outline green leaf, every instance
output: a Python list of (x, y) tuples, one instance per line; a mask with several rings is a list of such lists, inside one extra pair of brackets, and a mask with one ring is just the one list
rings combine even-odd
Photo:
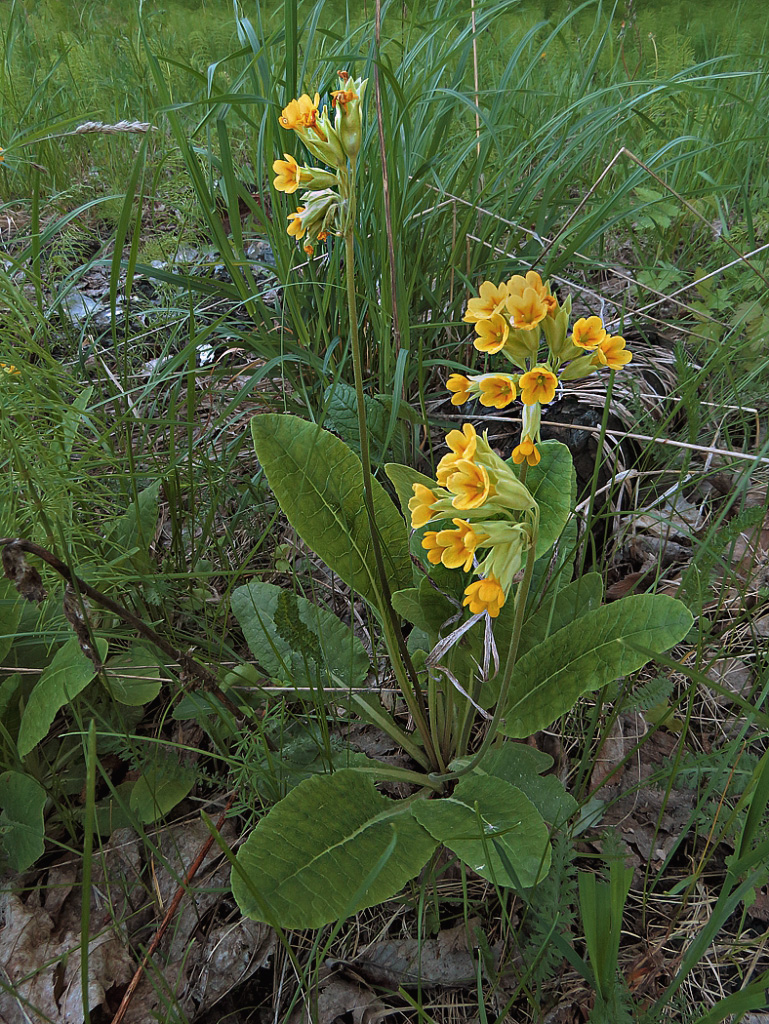
[(145, 646), (138, 644), (132, 644), (128, 652), (111, 658), (105, 667), (109, 691), (113, 698), (123, 704), (133, 706), (145, 705), (155, 699), (160, 691), (164, 681), (169, 677), (158, 657)]
[[(514, 887), (530, 887), (545, 876), (549, 868), (551, 855), (547, 828), (538, 810), (522, 791), (501, 779), (490, 776), (473, 776), (462, 779), (450, 797), (433, 800), (419, 800), (412, 803), (412, 813), (434, 838), (447, 846), (479, 875), (501, 886)], [(509, 872), (512, 865), (516, 878)]]
[(422, 578), (418, 586), (400, 591), (392, 595), (393, 606), (401, 617), (412, 623), (432, 637), (436, 638), (457, 628), (464, 618), (461, 607), (454, 605), (440, 592), (435, 589), (427, 579)]
[(600, 608), (603, 595), (603, 582), (600, 574), (590, 571), (557, 591), (546, 596), (540, 608), (526, 619), (522, 641), (521, 653), (532, 648), (588, 612)]
[(125, 513), (117, 519), (109, 535), (109, 539), (117, 548), (119, 553), (123, 555), (137, 549), (143, 553), (147, 552), (154, 536), (158, 513), (158, 502), (160, 483), (159, 479), (139, 492), (137, 500), (131, 503)]
[[(356, 453), (361, 454), (357, 409), (358, 405), (356, 389), (341, 379), (327, 387), (324, 393), (325, 413), (324, 425), (339, 435)], [(380, 399), (366, 395), (364, 399), (366, 415), (366, 420), (373, 451), (373, 457), (381, 456), (389, 422), (389, 411)]]
[(488, 752), (481, 763), (480, 770), (492, 776), (499, 778), (521, 790), (533, 803), (546, 822), (556, 826), (561, 825), (577, 811), (578, 804), (574, 797), (567, 793), (561, 781), (554, 775), (543, 775), (553, 764), (552, 757), (526, 744), (509, 742)]
[[(555, 440), (549, 440), (537, 444), (542, 459), (537, 466), (527, 468), (526, 486), (535, 498), (540, 508), (540, 521), (536, 552), (538, 560), (550, 549), (561, 534), (572, 510), (576, 496), (576, 478), (571, 454), (567, 446)], [(520, 468), (508, 460), (516, 475), (520, 475)]]
[(130, 796), (130, 808), (144, 824), (150, 824), (163, 817), (188, 795), (195, 781), (194, 771), (168, 759), (164, 759), (162, 763), (150, 766), (135, 783)]
[(46, 798), (46, 793), (36, 780), (26, 774), (14, 771), (6, 771), (0, 777), (0, 835), (3, 848), (11, 868), (18, 872), (25, 871), (43, 854), (45, 833), (43, 815)]
[[(18, 739), (18, 750), (21, 757), (25, 757), (46, 736), (57, 713), (63, 706), (69, 703), (91, 682), (95, 674), (94, 664), (82, 653), (77, 638), (72, 637), (59, 649), (51, 662), (43, 671), (30, 696), (22, 717)], [(101, 638), (97, 643), (98, 656), (102, 660), (107, 656), (108, 642)]]
[(681, 602), (663, 595), (635, 595), (587, 613), (527, 652), (516, 664), (502, 732), (510, 737), (525, 737), (540, 729), (546, 728), (562, 714), (569, 710), (580, 696), (640, 668), (656, 654), (664, 652), (682, 639), (691, 627), (694, 618)]
[[(283, 512), (302, 539), (354, 590), (375, 607), (381, 607), (380, 585), (364, 500), (363, 474), (360, 460), (342, 441), (316, 425), (288, 415), (264, 414), (252, 418), (251, 425), (256, 453)], [(375, 517), (390, 590), (394, 592), (409, 586), (413, 580), (406, 525), (381, 485), (374, 479), (373, 494)]]
[(22, 612), (23, 600), (17, 592), (13, 584), (8, 580), (0, 580), (0, 664), (4, 660), (16, 637)]
[(270, 676), (301, 685), (316, 685), (319, 678), (328, 674), (336, 684), (350, 687), (360, 685), (370, 669), (369, 659), (362, 644), (349, 627), (340, 621), (337, 616), (305, 599), (271, 584), (254, 581), (235, 590), (232, 595), (231, 608), (241, 627), (252, 654)]
[[(603, 591), (602, 579), (598, 573), (588, 573), (559, 590), (547, 595), (542, 606), (525, 620), (518, 650), (519, 659), (547, 638), (589, 611), (600, 608)], [(498, 649), (503, 657), (509, 648), (514, 623), (515, 601), (508, 601), (504, 607), (494, 626), (494, 635)], [(482, 707), (491, 707), (499, 697), (500, 673), (484, 683), (481, 698)]]
[[(242, 912), (248, 917), (289, 928), (316, 928), (392, 897), (421, 870), (437, 844), (402, 805), (379, 794), (368, 776), (346, 769), (331, 775), (311, 777), (296, 787), (262, 819), (241, 848), (232, 875), (232, 892)], [(388, 851), (394, 837), (394, 848), (372, 879), (372, 870)]]

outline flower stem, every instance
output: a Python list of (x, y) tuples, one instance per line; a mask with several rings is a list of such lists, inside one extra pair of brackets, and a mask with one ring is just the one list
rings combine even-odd
[(503, 719), (522, 630), (524, 615), (535, 562), (536, 532), (528, 553), (524, 576), (516, 589), (514, 625), (507, 656), (504, 673), (494, 714), (480, 748), (466, 765), (456, 771), (441, 775), (434, 773), (430, 777), (433, 781), (442, 782), (458, 778), (472, 771), (482, 760), (497, 734), (499, 726)]
[(382, 596), (380, 612), (386, 644), (391, 657), (397, 680), (431, 763), (438, 764), (428, 722), (424, 697), (394, 611), (377, 528), (373, 496), (372, 474), (363, 385), (363, 372), (358, 327), (354, 271), (354, 228), (356, 208), (355, 161), (351, 160), (346, 216), (344, 226), (346, 279), (350, 337), (353, 365), (364, 490), (364, 500), (369, 521), (373, 552), (379, 577)]

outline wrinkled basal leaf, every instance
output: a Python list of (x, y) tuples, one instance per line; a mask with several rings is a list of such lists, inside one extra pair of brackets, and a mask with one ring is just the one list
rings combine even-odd
[[(59, 710), (74, 699), (91, 681), (95, 674), (94, 664), (82, 653), (77, 637), (72, 637), (59, 649), (51, 662), (43, 671), (30, 696), (22, 717), (17, 743), (20, 756), (24, 757), (40, 742), (45, 738)], [(96, 644), (100, 661), (106, 657), (109, 643), (101, 638)]]
[[(343, 442), (318, 426), (294, 416), (262, 413), (251, 420), (252, 434), (257, 455), (281, 508), (302, 539), (354, 590), (375, 607), (381, 606), (380, 586), (364, 499), (363, 475), (360, 460)], [(411, 586), (412, 573), (406, 524), (380, 484), (373, 480), (374, 511), (389, 587), (392, 592)]]
[(500, 747), (496, 747), (489, 751), (480, 764), (479, 770), (500, 779), (520, 789), (534, 804), (546, 822), (556, 826), (564, 824), (578, 808), (577, 800), (569, 794), (556, 776), (542, 774), (552, 766), (553, 760), (551, 756), (523, 743), (507, 742)]
[(691, 627), (694, 618), (681, 602), (663, 595), (638, 595), (629, 597), (587, 613), (526, 653), (516, 664), (502, 730), (505, 735), (522, 738), (547, 727), (561, 715), (570, 709), (579, 697), (640, 668), (656, 654), (664, 652), (680, 641)]
[[(462, 779), (451, 796), (440, 799), (414, 801), (411, 806), (412, 813), (436, 840), (444, 844), (479, 875), (501, 886), (528, 888), (547, 874), (551, 857), (548, 830), (538, 810), (522, 791), (501, 779), (490, 776), (470, 776)], [(516, 877), (510, 875), (510, 865)]]
[[(437, 844), (403, 806), (379, 794), (368, 776), (347, 769), (330, 776), (311, 777), (296, 787), (263, 818), (238, 852), (237, 865), (232, 872), (232, 892), (242, 912), (248, 917), (289, 928), (316, 928), (392, 897), (421, 870)], [(393, 852), (363, 893), (357, 893), (396, 836)]]
[(352, 687), (359, 685), (365, 679), (370, 667), (369, 659), (361, 642), (337, 616), (305, 599), (274, 585), (253, 581), (233, 591), (231, 602), (232, 610), (240, 625), (253, 656), (269, 676), (302, 685), (314, 685), (330, 676), (334, 684)]

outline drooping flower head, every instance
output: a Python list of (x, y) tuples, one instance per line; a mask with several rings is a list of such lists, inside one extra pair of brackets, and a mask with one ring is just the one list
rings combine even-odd
[(507, 285), (503, 283), (496, 285), (489, 281), (485, 281), (480, 286), (478, 298), (471, 298), (468, 302), (466, 312), (463, 318), (464, 322), (474, 323), (480, 320), (489, 319), (503, 307), (507, 299), (508, 291)]
[(468, 377), (457, 373), (449, 375), (446, 385), (449, 391), (452, 392), (451, 405), (460, 406), (469, 400), (472, 394), (472, 387), (471, 382)]
[(457, 462), (461, 460), (472, 460), (475, 454), (477, 442), (477, 435), (472, 424), (464, 423), (462, 431), (452, 430), (446, 436), (446, 442), (451, 451), (443, 456), (438, 465), (436, 472), (436, 479), (439, 485), (443, 487), (447, 486), (448, 479), (455, 470)]
[(313, 100), (305, 93), (297, 99), (291, 100), (283, 110), (280, 119), (280, 123), (286, 130), (296, 130), (302, 128), (313, 129), (324, 142), (326, 138), (318, 124), (320, 95), (316, 92)]
[(513, 462), (517, 465), (521, 465), (525, 460), (529, 466), (536, 466), (541, 460), (541, 456), (533, 440), (526, 435), (522, 440), (520, 444), (513, 449), (512, 456)]
[(576, 321), (573, 328), (572, 339), (573, 344), (580, 348), (587, 350), (594, 350), (603, 341), (607, 334), (600, 317), (594, 315), (587, 318), (581, 318)]
[(594, 364), (608, 367), (616, 371), (631, 361), (633, 357), (631, 351), (625, 349), (626, 341), (622, 336), (607, 336), (600, 343), (592, 360)]
[(475, 321), (475, 329), (477, 336), (474, 340), (474, 346), (478, 351), (495, 354), (503, 349), (510, 333), (510, 328), (507, 319), (498, 313), (493, 313), (489, 318)]
[(448, 568), (461, 568), (467, 573), (472, 567), (475, 550), (489, 535), (477, 532), (471, 524), (455, 517), (452, 521), (457, 529), (445, 529), (436, 533), (436, 543), (441, 549), (440, 561)]
[(291, 236), (299, 239), (303, 238), (307, 230), (306, 225), (302, 219), (302, 215), (306, 212), (304, 207), (299, 207), (296, 211), (288, 215), (289, 224), (286, 232)]
[(477, 508), (484, 503), (493, 491), (488, 472), (484, 466), (469, 460), (460, 460), (456, 463), (455, 470), (448, 479), (447, 486), (454, 496), (452, 502), (453, 506), (459, 510), (468, 510)]
[(500, 410), (511, 404), (515, 400), (517, 393), (515, 379), (507, 374), (488, 374), (478, 377), (477, 382), (480, 391), (480, 401), (482, 406), (495, 408)]
[(414, 483), (412, 487), (413, 497), (409, 500), (408, 507), (411, 513), (411, 523), (412, 529), (418, 529), (427, 524), (433, 517), (433, 511), (431, 507), (437, 500), (436, 494), (429, 488), (419, 483)]
[(505, 601), (506, 595), (498, 580), (491, 576), (471, 583), (465, 589), (464, 606), (468, 606), (471, 614), (480, 614), (486, 611), (491, 618), (497, 618)]
[(532, 405), (536, 403), (543, 405), (549, 404), (553, 400), (558, 383), (558, 377), (547, 366), (539, 365), (526, 373), (522, 374), (519, 380), (522, 402), (526, 405)]

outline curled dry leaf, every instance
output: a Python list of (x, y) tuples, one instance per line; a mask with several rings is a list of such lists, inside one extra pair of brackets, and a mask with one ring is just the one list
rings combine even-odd
[(9, 543), (2, 550), (2, 563), (5, 576), (13, 582), (21, 596), (28, 600), (39, 604), (48, 596), (43, 584), (42, 579), (38, 571), (28, 563), (24, 552), (14, 543)]

